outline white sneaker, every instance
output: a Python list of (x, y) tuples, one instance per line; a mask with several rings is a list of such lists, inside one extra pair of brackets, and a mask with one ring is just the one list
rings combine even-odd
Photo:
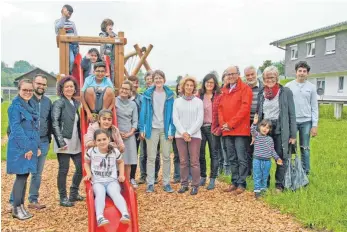
[(138, 184), (136, 183), (135, 179), (131, 179), (130, 182), (133, 187), (134, 188), (138, 188)]

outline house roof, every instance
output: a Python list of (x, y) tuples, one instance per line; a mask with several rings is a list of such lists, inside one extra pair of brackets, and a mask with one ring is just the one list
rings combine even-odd
[(47, 72), (39, 68), (36, 68), (28, 72), (23, 74), (20, 76), (14, 79), (16, 80), (13, 82), (17, 82), (24, 77), (31, 74), (32, 73), (38, 71), (40, 71), (36, 73), (41, 73), (46, 75), (47, 77), (51, 77), (55, 79), (56, 79), (56, 76), (54, 76)]
[(296, 43), (296, 42), (313, 38), (329, 34), (335, 33), (339, 31), (347, 30), (347, 21), (343, 21), (335, 24), (317, 29), (289, 37), (275, 41), (271, 42), (270, 45), (273, 45), (279, 47), (284, 47), (288, 44)]

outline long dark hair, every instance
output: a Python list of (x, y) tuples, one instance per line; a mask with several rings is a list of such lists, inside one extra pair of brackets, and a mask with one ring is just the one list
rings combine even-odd
[[(111, 137), (109, 132), (107, 130), (103, 129), (98, 129), (94, 132), (93, 139), (94, 137), (94, 141), (96, 141), (97, 136), (101, 134), (105, 134), (110, 140), (111, 142)], [(110, 144), (108, 144), (108, 149), (106, 157), (113, 152), (113, 148), (114, 149), (112, 145)]]
[(97, 55), (97, 59), (96, 62), (102, 62), (102, 59), (98, 50), (99, 49), (94, 48), (90, 48), (92, 49), (89, 49), (88, 53), (95, 53)]
[(213, 79), (213, 80), (215, 84), (214, 88), (213, 89), (213, 94), (219, 94), (221, 93), (219, 84), (217, 78), (213, 73), (210, 73), (206, 75), (203, 80), (202, 85), (200, 90), (199, 88), (199, 95), (201, 96), (205, 94), (206, 92), (206, 90), (205, 83), (211, 79)]
[(57, 83), (57, 94), (60, 96), (64, 96), (63, 92), (64, 84), (69, 81), (72, 81), (74, 85), (75, 89), (75, 92), (73, 96), (75, 96), (79, 94), (79, 86), (76, 80), (73, 76), (67, 76), (63, 78)]

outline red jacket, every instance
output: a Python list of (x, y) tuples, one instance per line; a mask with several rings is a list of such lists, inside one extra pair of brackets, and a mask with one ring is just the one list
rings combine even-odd
[(218, 112), (219, 126), (222, 127), (226, 122), (231, 131), (222, 131), (222, 135), (225, 136), (229, 135), (236, 136), (250, 136), (250, 124), (249, 126), (250, 118), (250, 113), (252, 101), (252, 96), (253, 94), (251, 88), (246, 84), (242, 82), (241, 78), (239, 78), (236, 86), (229, 94), (229, 85), (223, 88), (222, 89), (222, 95), (220, 103), (218, 107)]
[(219, 106), (222, 94), (215, 94), (214, 99), (213, 97), (212, 114), (212, 121), (211, 130), (212, 134), (219, 136), (222, 134), (221, 127), (219, 126), (218, 115), (218, 106)]

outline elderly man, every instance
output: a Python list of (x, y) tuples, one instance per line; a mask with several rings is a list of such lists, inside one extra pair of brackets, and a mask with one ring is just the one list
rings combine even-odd
[(237, 195), (243, 193), (246, 187), (246, 180), (248, 172), (248, 166), (246, 149), (249, 135), (250, 135), (250, 126), (249, 128), (250, 113), (252, 101), (252, 90), (241, 80), (238, 66), (230, 66), (226, 71), (227, 82), (222, 89), (223, 94), (218, 108), (218, 112), (219, 124), (222, 131), (222, 135), (225, 139), (226, 150), (230, 155), (232, 179), (231, 180), (231, 184), (228, 189), (224, 190), (226, 192), (232, 192)]
[[(255, 113), (256, 113), (257, 107), (257, 99), (259, 91), (263, 88), (263, 84), (261, 80), (257, 78), (257, 72), (255, 67), (253, 66), (249, 66), (244, 69), (244, 73), (246, 80), (247, 85), (252, 89), (253, 96), (252, 101), (250, 119), (250, 125), (252, 125)], [(249, 136), (249, 141), (247, 146), (248, 162), (248, 175), (252, 175), (252, 157), (254, 151), (254, 147), (253, 143), (251, 146), (252, 138), (252, 136)]]

